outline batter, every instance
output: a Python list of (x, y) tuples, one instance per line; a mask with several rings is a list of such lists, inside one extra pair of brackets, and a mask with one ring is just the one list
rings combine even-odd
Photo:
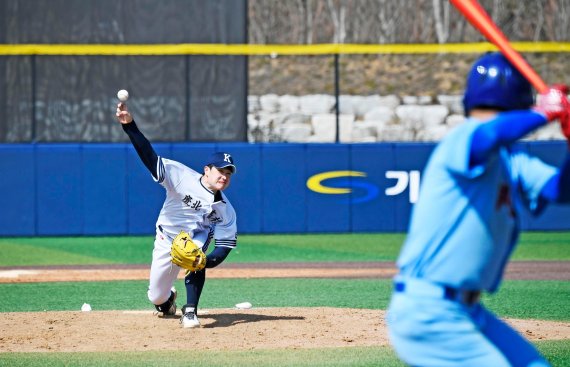
[(570, 137), (569, 104), (564, 90), (553, 88), (539, 98), (538, 105), (533, 108), (534, 100), (531, 86), (513, 66), (499, 53), (489, 53), (476, 61), (468, 75), (464, 104), (467, 120), (444, 138), (433, 152), (425, 169), (418, 202), (414, 206), (408, 235), (397, 262), (399, 273), (394, 280), (394, 290), (387, 316), (390, 339), (397, 353), (404, 362), (414, 366), (548, 366), (547, 362), (527, 340), (485, 308), (479, 301), (481, 292), (493, 293), (498, 289), (508, 260), (514, 249), (520, 231), (519, 214), (524, 208), (537, 216), (549, 202), (569, 203), (570, 199), (570, 160), (567, 156), (560, 170), (512, 146), (517, 140), (555, 119), (559, 119), (566, 137)]

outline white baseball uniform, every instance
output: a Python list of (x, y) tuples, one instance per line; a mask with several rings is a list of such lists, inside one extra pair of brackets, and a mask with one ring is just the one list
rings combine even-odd
[(200, 247), (206, 252), (213, 237), (217, 247), (235, 248), (237, 243), (236, 212), (223, 192), (219, 191), (215, 194), (204, 186), (201, 181), (202, 174), (178, 162), (159, 157), (156, 169), (156, 181), (166, 189), (166, 198), (156, 223), (156, 232), (148, 293), (149, 300), (154, 304), (162, 304), (168, 300), (173, 285), (181, 268), (171, 262), (170, 252), (172, 240), (179, 232), (183, 230), (190, 234), (194, 243)]

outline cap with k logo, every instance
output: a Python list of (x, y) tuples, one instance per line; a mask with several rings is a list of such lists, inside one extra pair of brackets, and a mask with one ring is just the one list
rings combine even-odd
[(221, 152), (216, 152), (211, 155), (207, 163), (207, 165), (212, 165), (219, 169), (220, 168), (228, 168), (232, 170), (232, 174), (236, 172), (236, 167), (233, 158), (229, 153)]

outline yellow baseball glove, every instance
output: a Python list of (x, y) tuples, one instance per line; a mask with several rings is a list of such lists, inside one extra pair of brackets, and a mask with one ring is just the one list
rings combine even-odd
[(171, 250), (171, 261), (175, 264), (189, 271), (199, 271), (205, 268), (206, 264), (206, 255), (191, 239), (188, 233), (182, 231), (173, 239)]

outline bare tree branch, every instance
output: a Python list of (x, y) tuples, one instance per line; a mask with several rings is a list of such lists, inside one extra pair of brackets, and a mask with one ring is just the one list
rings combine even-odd
[[(285, 1), (269, 0), (248, 0), (249, 10), (249, 38), (252, 43), (399, 43), (420, 43), (479, 42), (483, 40), (481, 34), (468, 24), (462, 16), (445, 0), (289, 0)], [(509, 39), (513, 41), (568, 41), (570, 34), (570, 0), (535, 0), (531, 1), (511, 0), (480, 0), (481, 4)]]

